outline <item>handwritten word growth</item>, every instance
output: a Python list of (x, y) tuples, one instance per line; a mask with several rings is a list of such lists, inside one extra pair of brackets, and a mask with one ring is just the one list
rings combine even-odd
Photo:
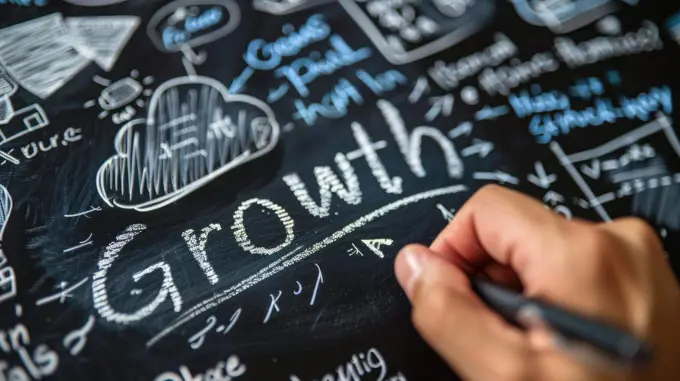
[[(295, 221), (285, 208), (270, 200), (256, 197), (241, 202), (234, 211), (230, 232), (238, 246), (246, 253), (261, 256), (271, 256), (286, 251), (290, 253), (275, 259), (276, 263), (285, 263), (261, 274), (255, 274), (232, 292), (227, 290), (226, 294), (234, 295), (320, 250), (353, 231), (393, 210), (409, 204), (440, 195), (457, 193), (465, 190), (465, 186), (451, 186), (409, 196), (389, 204), (372, 212), (315, 245), (305, 248), (290, 249), (296, 238)], [(398, 195), (403, 192), (401, 177), (391, 175), (380, 157), (378, 150), (368, 134), (359, 123), (352, 123), (351, 127), (359, 149), (344, 153), (340, 151), (333, 156), (338, 170), (326, 165), (313, 167), (318, 197), (313, 196), (314, 185), (305, 183), (297, 172), (285, 174), (282, 179), (302, 208), (312, 216), (323, 219), (331, 215), (332, 197), (336, 197), (350, 205), (360, 205), (363, 199), (359, 178), (356, 174), (353, 161), (364, 160), (378, 184), (386, 194)], [(153, 300), (135, 311), (118, 312), (109, 300), (107, 285), (110, 270), (128, 243), (148, 228), (142, 224), (133, 224), (123, 231), (107, 246), (99, 259), (92, 283), (94, 306), (100, 316), (107, 321), (120, 324), (130, 324), (148, 317), (162, 304), (168, 300), (176, 313), (182, 312), (182, 317), (178, 321), (186, 322), (206, 310), (195, 306), (184, 312), (182, 294), (175, 284), (170, 264), (161, 260), (133, 274), (132, 279), (135, 283), (155, 272), (163, 279)], [(421, 146), (425, 139), (439, 145), (448, 177), (459, 178), (463, 175), (463, 164), (452, 141), (440, 130), (432, 127), (420, 126), (408, 131), (398, 109), (388, 101), (380, 100), (377, 107), (383, 115), (398, 148), (413, 174), (421, 178), (428, 175), (421, 159)], [(211, 235), (222, 230), (222, 224), (215, 222), (196, 232), (190, 229), (183, 234), (187, 247), (205, 274), (207, 283), (213, 285), (219, 282), (219, 276), (210, 262), (205, 246)], [(269, 212), (274, 224), (281, 224), (283, 236), (280, 241), (265, 246), (258, 241), (260, 237), (249, 232), (245, 216), (257, 209)], [(314, 300), (318, 286), (323, 280), (320, 269), (310, 304)], [(272, 294), (271, 312), (277, 309), (276, 300), (278, 294)], [(220, 302), (228, 300), (230, 296), (219, 296)]]

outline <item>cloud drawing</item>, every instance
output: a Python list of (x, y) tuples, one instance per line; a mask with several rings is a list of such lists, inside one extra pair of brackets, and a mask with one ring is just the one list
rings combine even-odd
[(264, 102), (250, 96), (229, 94), (225, 86), (212, 78), (197, 76), (176, 78), (164, 83), (155, 92), (150, 101), (147, 119), (133, 120), (120, 129), (114, 140), (116, 154), (104, 162), (97, 173), (97, 189), (101, 198), (110, 206), (146, 212), (160, 208), (176, 201), (208, 183), (224, 173), (271, 151), (277, 145), (280, 130), (272, 111)]

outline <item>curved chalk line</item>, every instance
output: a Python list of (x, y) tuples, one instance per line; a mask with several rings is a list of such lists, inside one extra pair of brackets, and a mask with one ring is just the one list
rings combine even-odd
[(435, 197), (454, 194), (467, 190), (465, 185), (455, 185), (418, 193), (388, 204), (368, 214), (363, 216), (322, 240), (310, 246), (298, 254), (301, 246), (286, 254), (261, 270), (238, 283), (216, 294), (192, 307), (183, 313), (170, 325), (147, 341), (146, 346), (151, 347), (178, 327), (237, 295), (267, 278), (312, 255), (341, 238), (370, 222), (388, 213), (417, 202)]

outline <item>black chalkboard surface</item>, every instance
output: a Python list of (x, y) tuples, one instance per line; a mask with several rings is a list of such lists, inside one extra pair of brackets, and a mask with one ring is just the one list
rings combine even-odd
[(0, 380), (142, 380), (167, 381), (250, 380), (453, 380), (458, 379), (417, 335), (410, 323), (410, 307), (393, 274), (393, 258), (400, 247), (411, 242), (429, 243), (473, 192), (486, 183), (500, 183), (536, 197), (564, 217), (607, 221), (625, 215), (643, 216), (657, 228), (677, 275), (680, 270), (680, 149), (674, 115), (680, 47), (680, 6), (652, 0), (466, 0), (398, 1), (376, 0), (0, 0)]

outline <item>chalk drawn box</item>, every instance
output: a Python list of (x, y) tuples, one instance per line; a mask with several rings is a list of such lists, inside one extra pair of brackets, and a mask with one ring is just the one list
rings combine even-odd
[(437, 53), (462, 41), (478, 31), (490, 21), (495, 11), (493, 0), (427, 0), (423, 1), (407, 0), (400, 2), (391, 2), (380, 0), (359, 1), (355, 0), (339, 0), (339, 2), (365, 33), (380, 52), (391, 63), (397, 65), (410, 63)]
[[(586, 198), (586, 208), (591, 209), (604, 221), (608, 222), (623, 215), (613, 213), (628, 209), (635, 215), (639, 215), (674, 229), (680, 229), (680, 207), (675, 196), (680, 188), (680, 148), (680, 142), (673, 128), (672, 120), (660, 112), (656, 119), (649, 121), (635, 129), (600, 144), (575, 153), (565, 153), (561, 145), (554, 141), (549, 144), (551, 149)], [(668, 155), (660, 156), (657, 152), (668, 152)], [(622, 202), (630, 204), (627, 208)]]

